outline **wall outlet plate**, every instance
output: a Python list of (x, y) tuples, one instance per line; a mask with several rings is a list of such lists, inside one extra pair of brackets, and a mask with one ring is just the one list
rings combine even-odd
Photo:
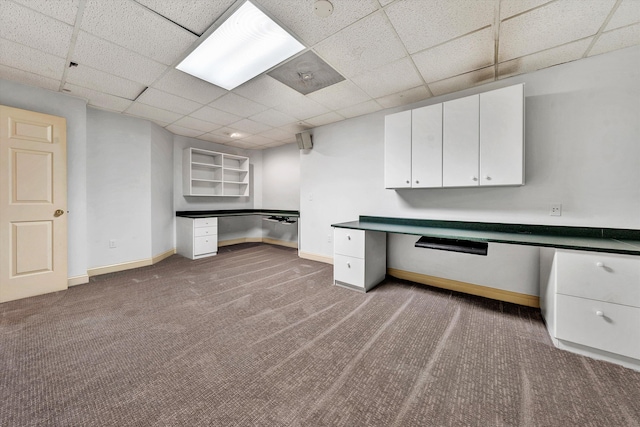
[(549, 213), (550, 216), (561, 216), (562, 214), (562, 204), (557, 203), (555, 204), (550, 204), (550, 208)]

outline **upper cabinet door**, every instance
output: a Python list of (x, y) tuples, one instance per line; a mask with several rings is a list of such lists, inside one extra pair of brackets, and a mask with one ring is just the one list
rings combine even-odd
[(442, 104), (437, 104), (412, 110), (412, 184), (413, 188), (442, 187)]
[(411, 110), (401, 112), (385, 116), (385, 141), (384, 166), (385, 174), (385, 188), (411, 188)]
[(521, 84), (480, 94), (480, 183), (484, 186), (513, 185), (524, 185), (524, 88)]
[(466, 187), (479, 185), (478, 179), (479, 165), (479, 94), (443, 103), (444, 104), (443, 135), (443, 187)]

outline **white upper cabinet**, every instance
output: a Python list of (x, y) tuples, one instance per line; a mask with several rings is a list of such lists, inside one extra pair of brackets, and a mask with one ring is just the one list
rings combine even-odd
[(443, 154), (442, 158), (443, 178), (443, 187), (462, 187), (478, 185), (479, 160), (479, 94), (443, 103), (444, 104), (443, 137)]
[(411, 110), (401, 112), (385, 116), (385, 188), (411, 188)]
[(412, 188), (442, 187), (442, 121), (443, 117), (442, 104), (437, 104), (412, 110), (412, 160), (411, 164), (412, 180)]
[(462, 187), (524, 185), (524, 85), (520, 84), (480, 94), (385, 116), (385, 187), (391, 189), (412, 188)]
[(516, 85), (480, 94), (480, 184), (484, 186), (517, 185), (524, 185), (524, 90), (523, 85)]

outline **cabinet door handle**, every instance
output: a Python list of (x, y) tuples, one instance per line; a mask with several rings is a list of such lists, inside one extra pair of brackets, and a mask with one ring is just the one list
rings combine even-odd
[(485, 176), (485, 180), (490, 180), (493, 179), (489, 176)]
[(477, 177), (476, 176), (472, 176), (471, 178), (473, 181), (477, 181)]
[(416, 184), (419, 184), (419, 180), (416, 180)]
[(347, 262), (347, 267), (350, 268), (351, 268), (351, 266), (349, 262)]
[(603, 311), (598, 310), (595, 314), (600, 317), (604, 317), (604, 315)]
[(345, 236), (347, 237), (347, 240), (351, 240), (351, 236), (349, 235)]
[(405, 182), (408, 184), (410, 184), (410, 181), (408, 180)]

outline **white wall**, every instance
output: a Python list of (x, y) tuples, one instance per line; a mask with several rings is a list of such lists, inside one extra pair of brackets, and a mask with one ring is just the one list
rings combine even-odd
[(86, 102), (82, 100), (63, 94), (0, 79), (0, 103), (9, 106), (64, 117), (67, 121), (67, 160), (68, 236), (68, 274), (70, 278), (86, 276), (87, 265), (86, 216), (86, 198), (87, 194), (86, 183)]
[[(87, 216), (88, 222), (87, 237), (89, 252), (89, 269), (94, 268), (147, 259), (151, 257), (151, 149), (150, 122), (119, 114), (87, 108)], [(116, 240), (116, 248), (109, 248), (109, 240)]]
[(150, 214), (151, 224), (151, 244), (152, 256), (157, 256), (175, 248), (175, 216), (174, 212), (173, 163), (174, 150), (173, 143), (173, 134), (151, 122), (151, 208)]
[[(332, 245), (328, 240), (332, 223), (355, 220), (361, 215), (472, 221), (587, 226), (640, 229), (640, 74), (640, 46), (557, 66), (400, 108), (392, 109), (313, 129), (314, 148), (301, 156), (301, 252), (332, 257)], [(390, 113), (440, 102), (513, 84), (525, 82), (526, 106), (526, 185), (522, 187), (454, 189), (385, 190), (383, 182), (383, 144), (384, 116)], [(562, 217), (549, 217), (549, 203), (563, 203)]]

